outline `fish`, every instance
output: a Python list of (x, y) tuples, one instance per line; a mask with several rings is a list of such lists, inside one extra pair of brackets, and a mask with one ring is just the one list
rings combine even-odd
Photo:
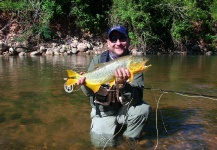
[(149, 59), (148, 58), (144, 56), (128, 55), (127, 56), (123, 56), (111, 61), (104, 63), (98, 64), (98, 66), (92, 71), (82, 74), (82, 75), (71, 70), (66, 70), (68, 74), (68, 78), (66, 80), (65, 86), (71, 86), (76, 85), (78, 80), (83, 77), (86, 77), (85, 84), (88, 88), (89, 88), (95, 93), (99, 90), (102, 84), (109, 84), (111, 88), (115, 83), (115, 75), (114, 73), (116, 69), (123, 67), (129, 69), (130, 75), (129, 81), (131, 84), (134, 77), (134, 75), (145, 71), (153, 65), (149, 64), (151, 65), (145, 65), (146, 63)]

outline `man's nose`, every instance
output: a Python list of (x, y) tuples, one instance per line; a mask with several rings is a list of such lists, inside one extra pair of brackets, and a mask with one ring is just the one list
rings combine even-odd
[(116, 44), (119, 45), (120, 45), (120, 41), (121, 40), (117, 39)]

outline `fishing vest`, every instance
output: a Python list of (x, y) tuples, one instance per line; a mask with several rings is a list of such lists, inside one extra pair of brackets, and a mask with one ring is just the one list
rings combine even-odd
[[(114, 114), (118, 109), (119, 108), (121, 107), (121, 103), (117, 100), (115, 89), (116, 91), (116, 89), (112, 87), (112, 93), (111, 91), (109, 92), (107, 91), (109, 87), (106, 85), (102, 85), (99, 91), (93, 96), (92, 100), (92, 104), (95, 105), (96, 113), (96, 115), (101, 117), (100, 113), (102, 110), (105, 114), (110, 115)], [(104, 63), (110, 61), (111, 59), (109, 55), (109, 50), (105, 51), (100, 55), (100, 63)]]

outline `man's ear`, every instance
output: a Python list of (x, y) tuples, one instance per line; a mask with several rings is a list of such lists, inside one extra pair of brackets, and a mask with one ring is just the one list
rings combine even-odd
[(107, 39), (107, 45), (111, 42), (109, 41), (111, 40)]

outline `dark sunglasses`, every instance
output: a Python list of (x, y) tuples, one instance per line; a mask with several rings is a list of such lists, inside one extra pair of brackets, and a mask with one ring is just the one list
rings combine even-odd
[(126, 42), (127, 38), (126, 36), (112, 36), (108, 39), (112, 42), (110, 43), (116, 43), (119, 38), (120, 43), (121, 42)]

